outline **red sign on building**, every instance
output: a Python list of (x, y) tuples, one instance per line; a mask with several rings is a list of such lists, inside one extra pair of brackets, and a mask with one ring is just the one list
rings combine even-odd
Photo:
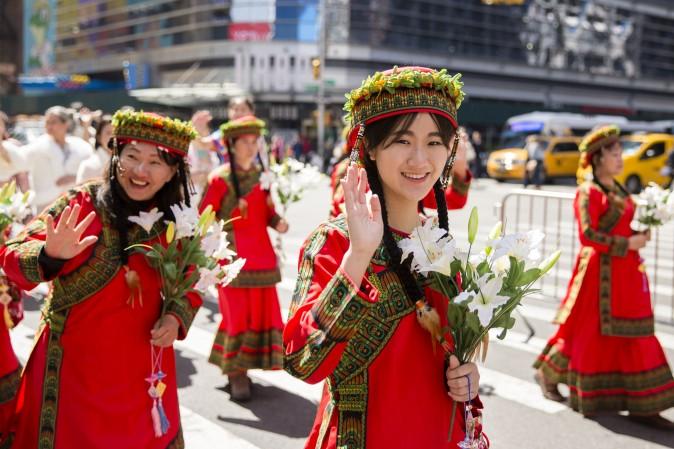
[(272, 39), (272, 24), (268, 23), (230, 23), (228, 30), (228, 36), (229, 40), (238, 41), (266, 41)]

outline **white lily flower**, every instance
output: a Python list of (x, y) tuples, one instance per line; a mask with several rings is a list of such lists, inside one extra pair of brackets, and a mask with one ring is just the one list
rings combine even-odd
[(183, 201), (178, 205), (169, 206), (175, 217), (176, 229), (176, 239), (193, 236), (195, 230), (199, 221), (199, 214), (197, 208), (193, 206), (188, 207)]
[(269, 171), (264, 171), (260, 176), (259, 181), (262, 189), (265, 190), (270, 190), (276, 178), (275, 174), (273, 172)]
[(138, 225), (142, 228), (148, 233), (151, 231), (154, 225), (157, 221), (163, 217), (164, 213), (159, 211), (156, 207), (148, 212), (141, 211), (138, 216), (132, 216), (128, 217), (129, 221)]
[(233, 281), (239, 273), (244, 265), (247, 259), (240, 258), (232, 263), (222, 267), (222, 271), (226, 274), (220, 281), (219, 284), (224, 287)]
[(217, 265), (212, 269), (205, 267), (199, 268), (200, 278), (193, 288), (205, 294), (207, 293), (209, 288), (217, 284), (221, 281), (220, 277), (222, 272), (222, 266)]
[(416, 271), (425, 275), (432, 271), (441, 273), (447, 276), (451, 276), (451, 269), (450, 265), (455, 256), (456, 247), (456, 243), (450, 236), (444, 236), (445, 232), (443, 229), (435, 225), (432, 220), (427, 220), (422, 226), (415, 228), (409, 238), (401, 240), (398, 244), (402, 251), (402, 260), (405, 260), (412, 253), (412, 268)]
[(496, 258), (496, 259), (492, 260), (492, 269), (495, 274), (499, 275), (503, 275), (510, 267), (510, 258), (506, 255)]
[(496, 260), (503, 256), (510, 256), (514, 257), (518, 260), (524, 260), (528, 262), (536, 262), (540, 259), (541, 255), (539, 248), (545, 236), (545, 234), (538, 230), (531, 230), (526, 232), (506, 235), (496, 242), (495, 241), (492, 260)]
[(456, 297), (454, 301), (457, 303), (462, 304), (466, 302), (472, 301), (476, 293), (475, 292), (463, 291)]
[(470, 312), (478, 311), (477, 312), (480, 323), (483, 327), (487, 327), (493, 318), (494, 310), (507, 302), (509, 297), (498, 294), (502, 288), (503, 278), (498, 276), (488, 280), (490, 274), (488, 273), (477, 280), (479, 290), (468, 305)]

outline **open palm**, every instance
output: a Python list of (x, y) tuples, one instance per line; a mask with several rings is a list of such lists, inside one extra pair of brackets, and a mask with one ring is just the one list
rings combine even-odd
[(98, 238), (97, 236), (88, 236), (82, 239), (82, 235), (92, 222), (96, 216), (95, 212), (89, 213), (78, 225), (78, 220), (81, 206), (77, 203), (74, 207), (67, 206), (61, 215), (58, 224), (54, 225), (54, 219), (51, 215), (47, 215), (46, 222), (47, 227), (46, 234), (45, 252), (48, 257), (60, 259), (70, 259), (78, 255), (88, 247), (96, 242)]
[(348, 168), (346, 176), (342, 181), (345, 203), (345, 212), (351, 247), (356, 253), (372, 255), (379, 245), (383, 235), (383, 224), (380, 200), (376, 194), (368, 197), (366, 193), (368, 186), (366, 173), (364, 169), (359, 169), (352, 165)]

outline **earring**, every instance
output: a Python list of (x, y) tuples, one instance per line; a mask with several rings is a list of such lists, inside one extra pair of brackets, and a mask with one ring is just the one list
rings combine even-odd
[(350, 165), (357, 164), (360, 158), (360, 146), (364, 135), (365, 127), (365, 123), (360, 123), (357, 135), (356, 140), (350, 154)]
[(451, 171), (455, 162), (458, 145), (460, 139), (458, 133), (455, 133), (455, 135), (450, 155), (446, 162), (445, 166), (442, 173), (440, 181), (443, 189), (447, 188), (449, 184), (451, 176)]

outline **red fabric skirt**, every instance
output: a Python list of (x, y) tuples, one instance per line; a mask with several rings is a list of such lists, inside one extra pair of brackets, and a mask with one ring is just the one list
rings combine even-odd
[(222, 318), (212, 349), (209, 362), (220, 367), (225, 374), (240, 370), (255, 369), (281, 369), (283, 360), (282, 337), (283, 323), (276, 288), (272, 287), (246, 288), (223, 287), (219, 289), (218, 299)]
[[(588, 269), (570, 315), (550, 340), (533, 367), (542, 369), (548, 379), (557, 383), (568, 384), (570, 391), (570, 404), (573, 409), (587, 414), (601, 411), (627, 411), (637, 414), (653, 414), (674, 406), (674, 380), (663, 350), (656, 336), (632, 337), (604, 336), (600, 331), (598, 272), (597, 265), (591, 263)], [(631, 298), (630, 294), (625, 294), (625, 298)]]
[(0, 305), (0, 441), (2, 441), (8, 430), (9, 422), (14, 410), (14, 401), (20, 378), (20, 366), (11, 345), (10, 335), (4, 319), (4, 310), (5, 306)]

